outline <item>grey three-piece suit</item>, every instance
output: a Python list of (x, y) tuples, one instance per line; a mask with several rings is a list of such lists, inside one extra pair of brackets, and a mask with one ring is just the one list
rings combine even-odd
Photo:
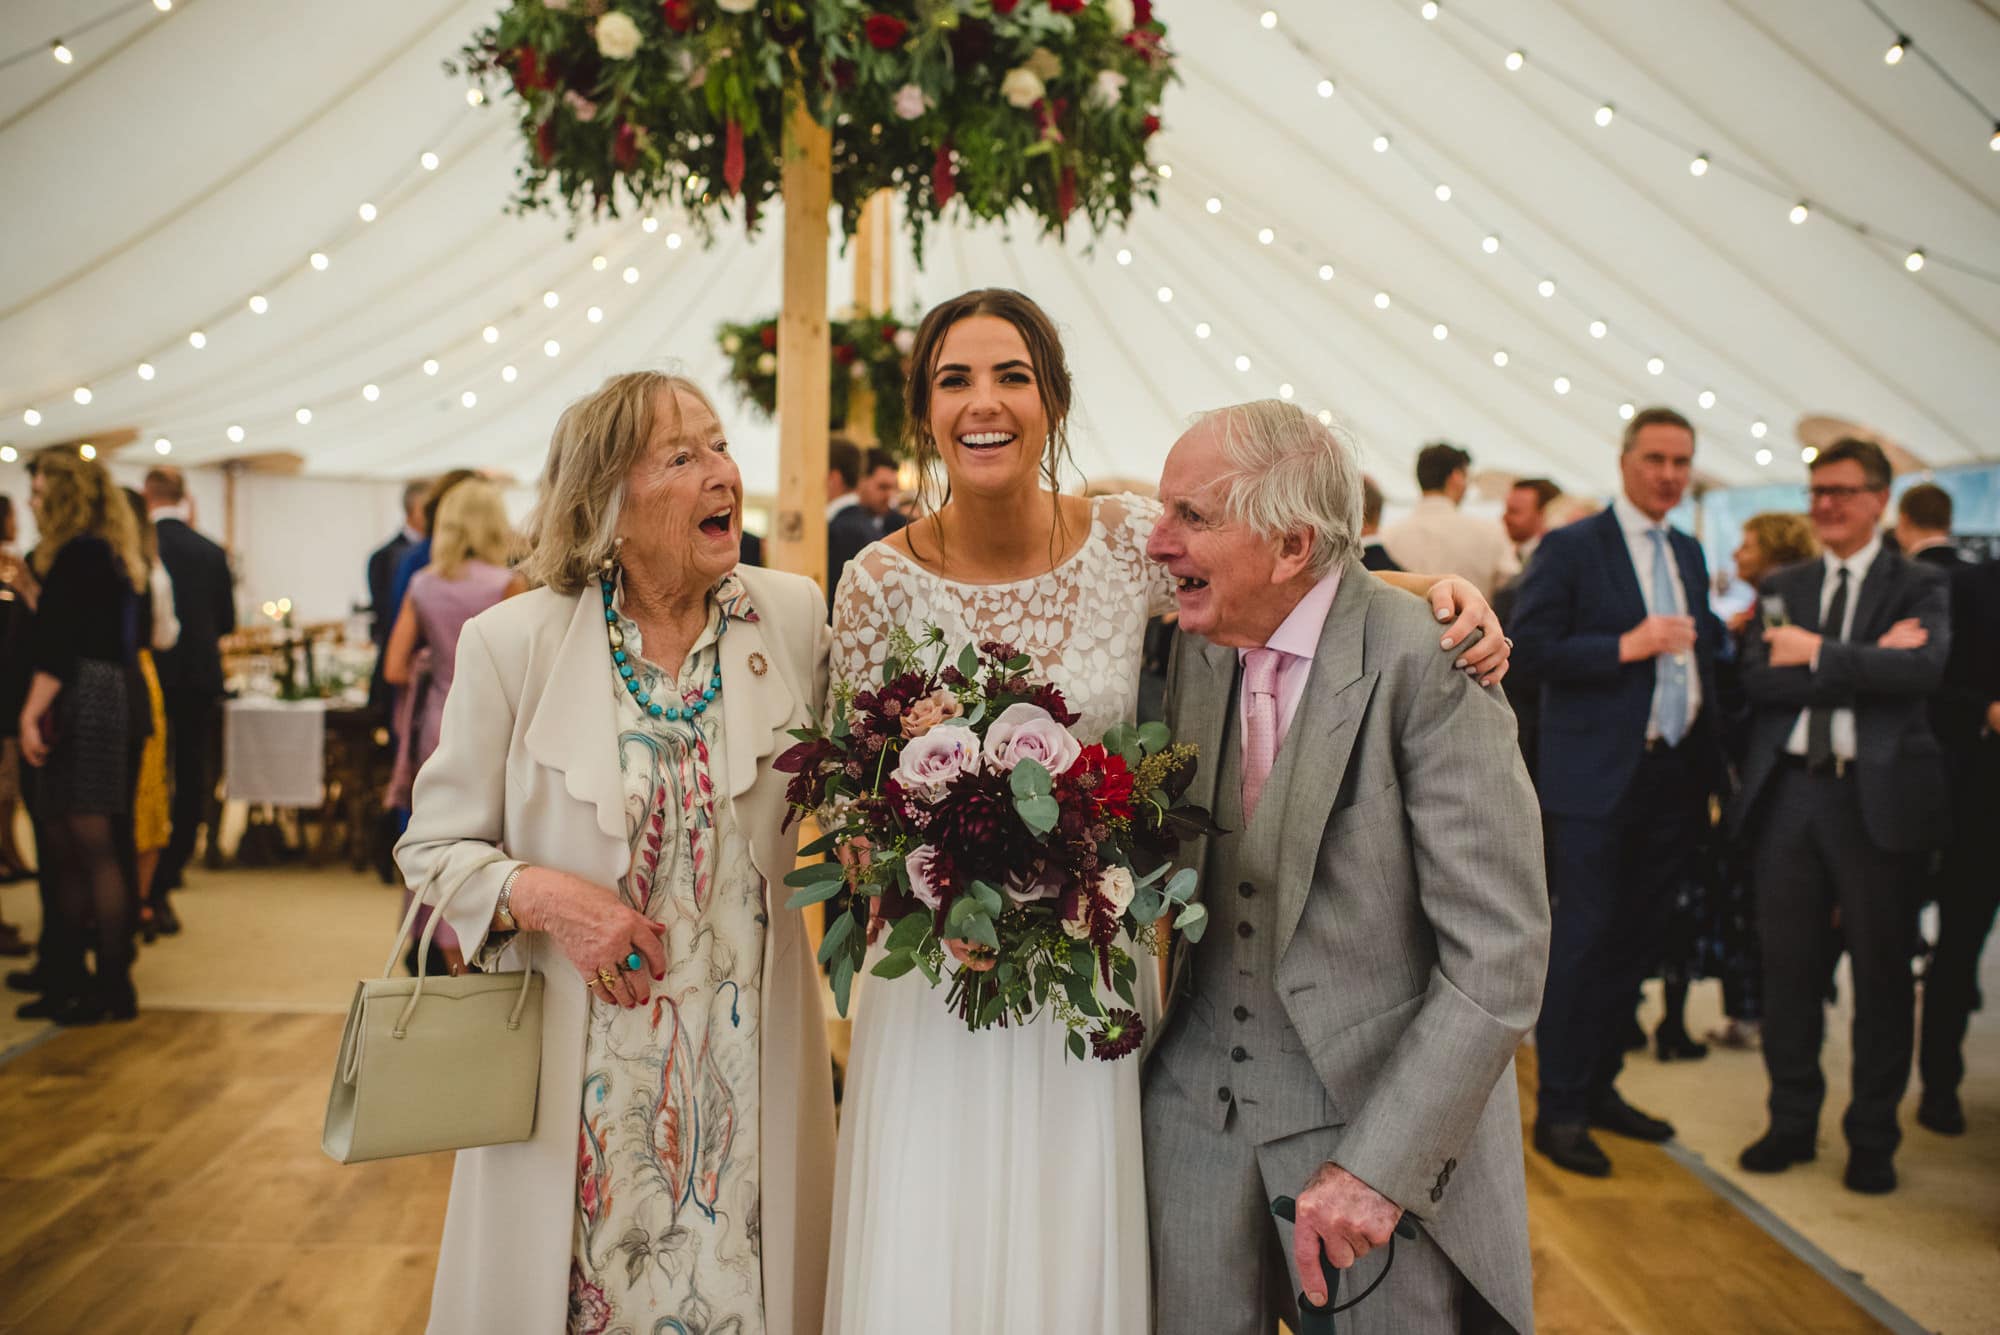
[[(1522, 1144), (1512, 1056), (1536, 1017), (1544, 981), (1549, 922), (1536, 798), (1516, 749), (1513, 718), (1498, 689), (1482, 690), (1453, 669), (1427, 604), (1382, 584), (1355, 562), (1345, 568), (1299, 703), (1252, 822), (1241, 820), (1236, 651), (1183, 635), (1170, 676), (1167, 719), (1179, 740), (1198, 744), (1203, 768), (1190, 794), (1235, 833), (1189, 850), (1212, 921), (1200, 946), (1175, 951), (1164, 1020), (1143, 1077), (1156, 1329), (1164, 1335), (1269, 1332), (1294, 1302), (1289, 1229), (1268, 1214), (1273, 1197), (1298, 1194), (1321, 1162), (1335, 1162), (1407, 1210), (1420, 1236), (1402, 1243), (1385, 1286), (1339, 1321), (1342, 1332), (1533, 1328)], [(1342, 1282), (1349, 1297), (1380, 1273), (1386, 1247), (1362, 1259)]]

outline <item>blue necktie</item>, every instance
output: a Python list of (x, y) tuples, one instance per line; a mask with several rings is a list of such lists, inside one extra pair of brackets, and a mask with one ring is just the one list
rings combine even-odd
[[(1686, 734), (1689, 695), (1688, 664), (1685, 653), (1663, 654), (1656, 658), (1656, 685), (1654, 704), (1659, 735), (1671, 746), (1678, 746)], [(1652, 580), (1653, 613), (1657, 615), (1675, 615), (1677, 605), (1670, 567), (1672, 556), (1663, 528), (1651, 528), (1648, 533), (1654, 544)]]

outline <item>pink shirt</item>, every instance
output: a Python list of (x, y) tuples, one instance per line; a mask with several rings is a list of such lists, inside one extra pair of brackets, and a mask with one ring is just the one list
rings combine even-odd
[[(1279, 709), (1278, 734), (1280, 745), (1288, 733), (1305, 688), (1327, 616), (1334, 602), (1341, 576), (1341, 568), (1336, 566), (1302, 597), (1264, 646), (1280, 652), (1277, 691)], [(1239, 728), (1247, 734), (1246, 696), (1239, 690)], [(1247, 649), (1238, 649), (1240, 673)]]

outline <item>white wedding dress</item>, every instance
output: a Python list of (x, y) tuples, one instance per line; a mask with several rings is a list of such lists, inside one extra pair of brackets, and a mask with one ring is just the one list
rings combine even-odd
[[(919, 972), (888, 981), (864, 974), (857, 979), (851, 1009), (854, 1025), (839, 1135), (826, 1324), (828, 1335), (1145, 1335), (1150, 1328), (1148, 1235), (1140, 1133), (1139, 1054), (1108, 1063), (1067, 1057), (1061, 1025), (1048, 1016), (1027, 1027), (970, 1032)], [(1159, 505), (1136, 496), (1095, 499), (1090, 536), (1075, 555), (1047, 575), (1005, 584), (969, 585), (943, 580), (881, 542), (851, 563), (835, 595), (832, 678), (869, 687), (878, 681), (890, 625), (942, 627), (950, 644), (1008, 641), (1034, 657), (1034, 673), (1056, 684), (1081, 718), (1073, 730), (1087, 741), (1134, 714), (1146, 622), (1173, 606), (1171, 579), (1143, 554)], [(1149, 1028), (1160, 1010), (1157, 969), (1142, 957), (1135, 998)]]

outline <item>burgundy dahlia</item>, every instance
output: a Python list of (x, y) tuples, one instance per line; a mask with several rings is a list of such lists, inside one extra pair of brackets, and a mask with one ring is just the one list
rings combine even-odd
[(1090, 1041), (1093, 1056), (1104, 1061), (1116, 1060), (1137, 1051), (1145, 1033), (1143, 1021), (1136, 1012), (1126, 1009), (1113, 1009), (1107, 1013), (1100, 1025), (1091, 1032)]
[(1010, 843), (1017, 843), (1018, 824), (1006, 775), (993, 772), (961, 775), (950, 783), (944, 799), (934, 807), (926, 836), (930, 845), (950, 852), (956, 864), (970, 877), (1001, 877), (1009, 865), (1007, 856)]

